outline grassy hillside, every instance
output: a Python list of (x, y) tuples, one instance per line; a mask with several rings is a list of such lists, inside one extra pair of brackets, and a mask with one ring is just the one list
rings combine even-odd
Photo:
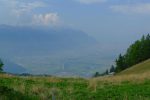
[(143, 73), (150, 72), (150, 59), (148, 60), (147, 60), (143, 62), (133, 66), (119, 73), (118, 75), (122, 75), (133, 74), (139, 74)]
[(47, 77), (20, 77), (4, 74), (0, 74), (0, 100), (51, 100), (150, 100), (150, 73), (143, 73), (145, 74), (133, 75), (121, 75), (108, 77), (102, 77), (89, 79), (75, 78), (67, 78)]

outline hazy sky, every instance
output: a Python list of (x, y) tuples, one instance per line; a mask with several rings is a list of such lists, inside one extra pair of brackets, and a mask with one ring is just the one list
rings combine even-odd
[(150, 32), (150, 0), (0, 0), (0, 24), (17, 25), (23, 25), (32, 26), (30, 25), (38, 26), (69, 27), (80, 30), (84, 31), (92, 36), (96, 37), (101, 43), (104, 43), (110, 45), (117, 45), (121, 47), (121, 45), (128, 45), (132, 42), (139, 38), (143, 34)]

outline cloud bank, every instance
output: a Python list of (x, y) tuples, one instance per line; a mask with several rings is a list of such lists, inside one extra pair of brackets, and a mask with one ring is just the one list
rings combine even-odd
[[(37, 0), (35, 1), (31, 1), (15, 0), (0, 0), (0, 13), (4, 12), (3, 13), (2, 16), (7, 16), (4, 18), (9, 20), (2, 23), (10, 23), (12, 25), (40, 25), (51, 26), (58, 25), (59, 23), (59, 17), (57, 13), (55, 11), (54, 13), (50, 11), (47, 10), (46, 12), (42, 12), (42, 9), (46, 9), (47, 5), (48, 6), (45, 2)], [(8, 13), (5, 13), (6, 12)], [(9, 22), (10, 21), (12, 22)]]

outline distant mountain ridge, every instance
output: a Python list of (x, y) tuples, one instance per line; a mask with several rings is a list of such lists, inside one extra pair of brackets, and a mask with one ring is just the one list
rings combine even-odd
[(25, 68), (20, 65), (16, 64), (15, 63), (8, 60), (4, 60), (3, 58), (4, 67), (3, 65), (3, 71), (6, 72), (12, 73), (15, 74), (20, 74), (28, 72), (27, 71)]
[(6, 26), (0, 26), (0, 46), (5, 48), (2, 48), (1, 52), (10, 50), (12, 50), (8, 52), (15, 51), (16, 51), (19, 53), (24, 53), (24, 48), (26, 48), (25, 52), (31, 51), (31, 54), (38, 51), (41, 52), (41, 51), (48, 52), (58, 51), (67, 50), (77, 49), (89, 46), (90, 45), (96, 44), (97, 41), (83, 32), (69, 29), (60, 29), (56, 30), (52, 29), (45, 29), (25, 27)]
[[(10, 59), (16, 66), (17, 67), (13, 69), (18, 69), (17, 73), (25, 69), (29, 72), (27, 73), (36, 74), (40, 74), (61, 75), (67, 75), (88, 76), (92, 76), (92, 72), (93, 74), (96, 70), (100, 70), (103, 68), (101, 67), (109, 66), (110, 63), (112, 58), (107, 58), (103, 59), (102, 60), (103, 55), (104, 54), (100, 52), (101, 50), (99, 44), (94, 38), (81, 31), (71, 29), (67, 29), (61, 28), (57, 29), (47, 28), (35, 27), (13, 26), (1, 25), (0, 28), (0, 57), (2, 57)], [(7, 68), (7, 71), (11, 72), (11, 70)], [(21, 65), (19, 70), (19, 67), (18, 65)], [(105, 60), (105, 59), (107, 60), (107, 64)], [(69, 60), (72, 59), (74, 60)]]

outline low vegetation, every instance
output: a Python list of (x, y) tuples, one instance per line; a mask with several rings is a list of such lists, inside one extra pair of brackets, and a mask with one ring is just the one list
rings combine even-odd
[(19, 100), (69, 100), (149, 100), (150, 98), (150, 73), (145, 73), (140, 75), (138, 74), (128, 75), (108, 76), (96, 78), (89, 79), (75, 78), (66, 78), (46, 77), (19, 77), (5, 74), (1, 74), (0, 77), (0, 99), (5, 100), (12, 100), (10, 99)]

